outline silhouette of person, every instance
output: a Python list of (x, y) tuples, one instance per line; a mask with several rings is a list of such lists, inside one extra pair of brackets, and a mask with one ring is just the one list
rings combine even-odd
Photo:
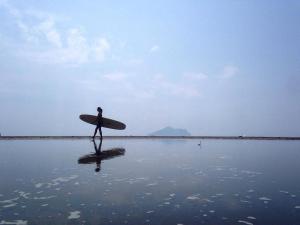
[(100, 141), (98, 148), (97, 147), (95, 140), (93, 140), (94, 147), (96, 155), (100, 155), (101, 154), (101, 150), (102, 144)]
[[(100, 156), (101, 154), (101, 150), (102, 142), (99, 143), (99, 147), (97, 148), (96, 142), (93, 140), (94, 146), (95, 151), (97, 156)], [(101, 169), (101, 160), (100, 158), (96, 160), (96, 165), (95, 172), (99, 172)]]
[(98, 113), (97, 120), (97, 124), (95, 129), (94, 134), (92, 139), (94, 140), (98, 129), (100, 134), (100, 141), (102, 146), (102, 138), (103, 140), (102, 133), (102, 128), (101, 130), (103, 123), (102, 112), (102, 108), (100, 107), (97, 108)]

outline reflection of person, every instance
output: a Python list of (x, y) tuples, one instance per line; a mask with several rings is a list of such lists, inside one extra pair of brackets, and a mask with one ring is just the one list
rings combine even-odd
[(98, 130), (99, 130), (100, 136), (100, 140), (102, 145), (102, 128), (101, 130), (103, 123), (102, 112), (102, 108), (100, 107), (97, 108), (98, 113), (97, 120), (97, 124), (94, 132), (93, 139), (94, 141), (97, 131)]
[[(97, 156), (100, 156), (101, 154), (101, 150), (102, 142), (99, 143), (99, 147), (97, 149), (96, 143), (93, 139), (94, 147), (95, 151)], [(96, 160), (96, 165), (95, 172), (99, 172), (101, 169), (101, 160), (100, 158)]]
[(98, 148), (97, 147), (95, 140), (93, 140), (94, 147), (96, 155), (100, 155), (101, 153), (101, 148), (102, 144), (100, 141)]
[(83, 156), (78, 159), (78, 163), (81, 164), (92, 164), (96, 163), (96, 167), (94, 169), (95, 172), (100, 172), (101, 168), (101, 162), (104, 160), (108, 160), (116, 157), (123, 156), (125, 153), (125, 149), (123, 148), (113, 148), (106, 150), (102, 151), (102, 146), (100, 141), (99, 145), (98, 145), (95, 140), (92, 140), (95, 152), (96, 153), (91, 153)]

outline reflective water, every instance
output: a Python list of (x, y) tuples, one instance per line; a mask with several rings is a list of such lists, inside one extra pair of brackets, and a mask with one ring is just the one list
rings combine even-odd
[(0, 224), (167, 224), (300, 224), (300, 141), (255, 141), (203, 140), (199, 146), (199, 141), (161, 140), (121, 140), (104, 140), (101, 153), (96, 154), (94, 143), (87, 140), (0, 141)]

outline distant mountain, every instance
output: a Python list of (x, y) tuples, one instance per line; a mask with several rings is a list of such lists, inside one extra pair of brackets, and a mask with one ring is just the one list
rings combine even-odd
[(159, 130), (149, 134), (151, 136), (191, 136), (191, 134), (185, 129), (183, 129), (173, 128), (169, 126), (164, 128), (163, 128)]

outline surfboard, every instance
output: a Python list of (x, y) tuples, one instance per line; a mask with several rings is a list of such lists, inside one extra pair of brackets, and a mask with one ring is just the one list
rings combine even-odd
[[(123, 123), (119, 121), (118, 121), (103, 117), (103, 122), (102, 127), (108, 128), (112, 129), (123, 130), (126, 128), (126, 125)], [(97, 116), (93, 115), (83, 114), (79, 116), (80, 119), (85, 122), (96, 126), (98, 121)]]

